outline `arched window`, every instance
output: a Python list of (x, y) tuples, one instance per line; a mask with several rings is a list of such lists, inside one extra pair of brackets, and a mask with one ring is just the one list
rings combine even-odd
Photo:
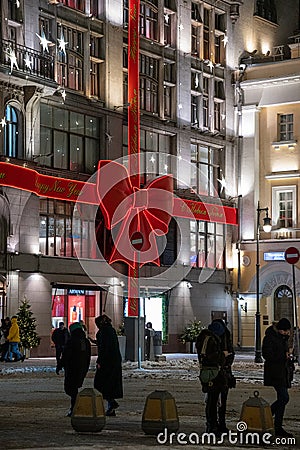
[(14, 107), (12, 105), (8, 104), (5, 109), (5, 116), (6, 124), (4, 128), (4, 153), (6, 156), (15, 158), (19, 156), (19, 146), (20, 124), (20, 114), (18, 110)]
[(274, 320), (277, 321), (284, 317), (290, 320), (291, 323), (293, 323), (293, 294), (290, 288), (285, 285), (280, 285), (276, 290), (274, 294)]

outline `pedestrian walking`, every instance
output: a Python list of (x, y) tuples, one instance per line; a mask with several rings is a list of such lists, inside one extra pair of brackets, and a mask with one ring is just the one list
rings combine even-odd
[(96, 336), (98, 351), (98, 356), (96, 364), (96, 371), (94, 381), (94, 386), (98, 391), (102, 393), (104, 399), (107, 400), (107, 407), (106, 416), (116, 416), (115, 410), (119, 405), (116, 400), (118, 398), (123, 398), (122, 371), (122, 359), (119, 348), (118, 338), (115, 330), (112, 326), (111, 319), (104, 314), (95, 318), (95, 323), (98, 329)]
[(7, 339), (9, 332), (9, 330), (11, 326), (11, 322), (9, 317), (4, 318), (6, 319), (1, 319), (1, 353), (0, 360), (2, 363), (5, 359), (9, 347), (9, 343)]
[(8, 349), (8, 350), (5, 357), (5, 361), (9, 362), (13, 362), (13, 354), (14, 356), (14, 362), (16, 362), (21, 360), (23, 362), (25, 358), (25, 355), (22, 355), (19, 349), (20, 339), (19, 327), (17, 321), (17, 316), (13, 316), (11, 319), (11, 324), (7, 338), (8, 344), (9, 342)]
[(289, 320), (285, 318), (281, 318), (278, 323), (272, 325), (266, 329), (262, 345), (262, 355), (265, 360), (264, 365), (264, 386), (273, 386), (277, 394), (277, 399), (271, 406), (272, 415), (274, 416), (274, 421), (275, 435), (279, 437), (293, 437), (293, 435), (282, 428), (285, 408), (289, 400), (288, 388), (291, 388), (291, 372), (290, 368), (292, 363), (289, 352), (289, 341), (291, 328), (291, 324)]
[[(200, 376), (199, 376), (202, 386), (202, 391), (206, 393), (206, 407), (205, 411), (206, 415), (206, 432), (215, 434), (216, 436), (221, 435), (222, 431), (219, 425), (218, 418), (218, 405), (219, 397), (226, 387), (226, 379), (224, 371), (225, 357), (221, 343), (221, 336), (223, 336), (225, 332), (225, 324), (214, 320), (208, 327), (208, 328), (201, 331), (196, 342), (196, 346), (200, 368)], [(225, 412), (224, 407), (221, 413), (222, 419), (222, 427), (226, 429), (225, 418)]]
[(61, 366), (64, 370), (65, 377), (64, 380), (64, 387), (65, 393), (71, 397), (71, 404), (67, 416), (71, 416), (74, 408), (78, 390), (82, 385), (88, 371), (91, 357), (91, 346), (89, 341), (86, 337), (80, 323), (76, 322), (70, 326), (70, 336), (63, 350), (61, 361)]
[(51, 338), (55, 346), (56, 352), (56, 372), (58, 375), (61, 368), (61, 359), (64, 348), (70, 336), (68, 329), (65, 327), (64, 322), (59, 322), (59, 327), (54, 330)]
[(154, 360), (153, 337), (154, 339), (155, 334), (155, 330), (153, 329), (152, 322), (147, 322), (145, 328), (145, 360)]

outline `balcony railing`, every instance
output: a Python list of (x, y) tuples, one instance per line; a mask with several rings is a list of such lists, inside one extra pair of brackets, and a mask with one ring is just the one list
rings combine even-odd
[[(2, 40), (0, 43), (0, 64), (6, 66), (11, 70), (15, 72), (21, 72), (27, 76), (33, 75), (48, 80), (54, 81), (54, 57), (46, 53), (42, 53), (28, 47), (23, 46), (7, 40)], [(12, 57), (16, 57), (13, 64)]]

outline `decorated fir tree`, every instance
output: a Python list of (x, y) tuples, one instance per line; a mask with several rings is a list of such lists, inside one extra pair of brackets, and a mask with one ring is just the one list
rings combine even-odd
[(17, 319), (19, 327), (20, 333), (20, 338), (21, 344), (24, 349), (28, 349), (39, 346), (40, 340), (37, 334), (36, 329), (36, 320), (33, 316), (33, 312), (31, 310), (31, 306), (28, 301), (25, 297), (20, 306), (17, 315), (18, 319)]

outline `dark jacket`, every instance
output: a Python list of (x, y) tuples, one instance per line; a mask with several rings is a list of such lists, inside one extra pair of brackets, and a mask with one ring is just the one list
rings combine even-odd
[[(217, 367), (218, 366), (223, 366), (225, 362), (224, 352), (222, 351), (220, 338), (213, 333), (209, 329), (205, 329), (200, 332), (196, 342), (196, 347), (198, 355), (199, 363), (205, 366)], [(203, 344), (206, 336), (213, 338), (208, 340), (206, 351), (206, 356), (203, 358), (201, 355)]]
[(279, 333), (276, 327), (272, 325), (266, 330), (262, 345), (262, 355), (265, 360), (264, 365), (264, 386), (285, 387), (291, 387), (291, 382), (289, 377), (287, 353), (288, 351), (288, 340), (286, 340), (284, 336)]
[(63, 351), (61, 364), (65, 372), (64, 388), (67, 395), (71, 395), (75, 388), (81, 387), (89, 368), (91, 356), (91, 346), (89, 340), (87, 339), (83, 330), (78, 328), (72, 332), (70, 337), (65, 346)]
[(115, 330), (109, 322), (100, 328), (96, 335), (98, 350), (97, 364), (101, 365), (96, 370), (94, 382), (94, 386), (98, 391), (102, 393), (104, 399), (114, 399), (123, 397), (122, 374), (122, 360), (119, 348), (118, 338)]
[(57, 328), (53, 331), (52, 336), (51, 338), (56, 347), (64, 347), (66, 344), (70, 336), (68, 329), (65, 326), (63, 329), (59, 328)]

